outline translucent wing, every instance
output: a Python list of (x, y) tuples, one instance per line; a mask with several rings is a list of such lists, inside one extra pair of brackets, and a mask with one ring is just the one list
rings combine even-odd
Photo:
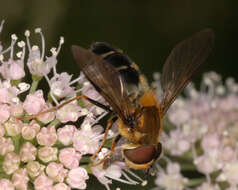
[(102, 58), (102, 57), (95, 54), (89, 50), (83, 48), (79, 46), (72, 46), (72, 51), (76, 62), (87, 78), (94, 86), (96, 89), (105, 99), (112, 107), (117, 114), (119, 115), (122, 120), (126, 121), (126, 117), (130, 112), (131, 104), (124, 89), (125, 88), (125, 84), (118, 71), (109, 63)]
[(167, 59), (163, 68), (161, 80), (162, 90), (163, 88), (164, 93), (161, 104), (162, 114), (164, 115), (177, 96), (179, 95), (189, 82), (191, 78), (194, 73), (202, 63), (204, 63), (211, 51), (214, 39), (214, 32), (210, 29), (204, 29), (185, 40), (176, 45)]

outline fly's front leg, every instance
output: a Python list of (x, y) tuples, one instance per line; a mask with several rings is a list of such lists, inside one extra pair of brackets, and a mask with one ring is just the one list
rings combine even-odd
[(110, 119), (109, 120), (106, 127), (104, 137), (99, 147), (96, 152), (92, 155), (90, 159), (91, 159), (92, 163), (93, 162), (97, 155), (101, 150), (103, 146), (104, 145), (108, 135), (109, 130), (113, 124), (118, 118), (117, 116), (114, 116)]
[(117, 144), (121, 137), (121, 135), (117, 135), (119, 136), (115, 136), (117, 137), (114, 139), (110, 149), (110, 152), (106, 155), (105, 155), (103, 159), (102, 159), (96, 163), (95, 163), (90, 167), (94, 167), (101, 164), (102, 163), (104, 163), (107, 159), (108, 157), (112, 155), (114, 151)]

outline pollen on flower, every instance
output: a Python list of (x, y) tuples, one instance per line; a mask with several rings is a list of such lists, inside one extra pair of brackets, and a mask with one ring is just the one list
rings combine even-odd
[(35, 45), (33, 46), (32, 47), (32, 51), (36, 51), (39, 50), (39, 47)]
[(16, 54), (18, 58), (21, 58), (23, 53), (22, 52), (21, 50), (20, 52), (19, 52)]
[(25, 47), (25, 42), (23, 41), (21, 41), (16, 44), (21, 48)]
[(61, 36), (60, 39), (60, 44), (63, 44), (64, 42), (64, 37)]
[(22, 82), (18, 84), (18, 88), (19, 87), (21, 91), (25, 91), (29, 89), (30, 87), (30, 85), (28, 83)]
[(40, 33), (41, 32), (41, 28), (36, 28), (35, 31), (35, 33)]
[(56, 56), (57, 54), (56, 48), (54, 47), (50, 49), (51, 52), (53, 56)]
[(3, 61), (4, 59), (4, 57), (1, 53), (0, 55), (0, 61)]
[(16, 40), (15, 41), (18, 39), (16, 35), (17, 34), (12, 34), (11, 36), (12, 40)]
[(30, 35), (30, 31), (28, 30), (26, 30), (24, 34), (25, 34), (26, 37), (29, 37)]
[(142, 186), (146, 186), (148, 183), (147, 179), (146, 181), (145, 179), (141, 184)]

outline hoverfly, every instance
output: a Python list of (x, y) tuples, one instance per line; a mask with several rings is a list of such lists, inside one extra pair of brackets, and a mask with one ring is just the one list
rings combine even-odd
[(104, 60), (108, 62), (120, 73), (120, 77), (122, 77), (125, 85), (125, 90), (126, 90), (129, 97), (134, 98), (138, 97), (143, 89), (143, 91), (147, 91), (149, 87), (146, 78), (142, 74), (140, 71), (138, 66), (126, 55), (120, 50), (112, 47), (112, 46), (105, 42), (96, 42), (91, 45), (90, 50), (96, 54), (102, 56)]
[[(127, 89), (128, 84), (127, 77), (121, 73), (117, 66), (113, 65), (111, 61), (106, 57), (118, 53), (121, 57), (123, 54), (109, 46), (102, 46), (108, 49), (93, 47), (91, 51), (78, 46), (72, 46), (72, 51), (76, 62), (86, 77), (109, 104), (112, 108), (116, 116), (107, 123), (104, 140), (98, 150), (93, 157), (100, 151), (106, 139), (107, 133), (113, 122), (117, 122), (118, 130), (120, 134), (113, 143), (111, 152), (113, 152), (117, 141), (123, 136), (129, 143), (122, 145), (122, 151), (125, 161), (130, 168), (137, 169), (148, 169), (159, 157), (162, 150), (162, 146), (160, 142), (160, 136), (162, 128), (162, 120), (169, 107), (188, 84), (192, 76), (201, 64), (204, 63), (211, 51), (214, 37), (212, 29), (204, 29), (176, 45), (168, 57), (163, 67), (161, 79), (161, 84), (163, 91), (163, 95), (160, 101), (157, 100), (152, 90), (149, 89), (142, 92), (136, 99), (132, 99)], [(134, 84), (140, 83), (139, 74), (135, 72), (136, 80)], [(126, 67), (132, 67), (132, 64)], [(125, 66), (125, 63), (120, 66)]]

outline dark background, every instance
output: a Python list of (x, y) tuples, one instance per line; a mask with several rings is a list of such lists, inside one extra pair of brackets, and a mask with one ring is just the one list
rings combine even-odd
[[(197, 1), (191, 0), (122, 0), (115, 1), (111, 0), (39, 0), (10, 0), (2, 1), (0, 8), (0, 18), (6, 20), (5, 26), (1, 36), (1, 40), (5, 45), (9, 44), (10, 34), (15, 32), (20, 38), (24, 38), (24, 32), (26, 28), (32, 30), (31, 40), (35, 42), (40, 39), (38, 35), (33, 35), (34, 28), (41, 27), (46, 39), (48, 56), (50, 47), (58, 45), (58, 40), (60, 36), (65, 36), (65, 43), (59, 57), (58, 71), (68, 71), (74, 74), (78, 74), (78, 69), (74, 64), (70, 50), (71, 44), (77, 44), (88, 48), (93, 41), (106, 41), (122, 49), (138, 64), (149, 79), (151, 79), (152, 73), (156, 71), (160, 71), (165, 60), (171, 50), (175, 44), (196, 32), (208, 27), (214, 30), (216, 38), (213, 53), (209, 58), (206, 65), (202, 65), (201, 72), (214, 70), (226, 77), (231, 76), (238, 79), (237, 68), (238, 63), (237, 44), (238, 25), (237, 14), (237, 5), (236, 0), (201, 0)], [(195, 80), (199, 80), (199, 75)]]
[[(165, 60), (171, 50), (175, 44), (192, 34), (208, 27), (213, 29), (215, 33), (215, 40), (214, 49), (206, 64), (202, 66), (201, 71), (195, 79), (198, 82), (203, 72), (212, 70), (218, 72), (225, 78), (230, 76), (238, 79), (238, 53), (237, 55), (238, 13), (237, 0), (129, 0), (42, 0), (1, 0), (0, 9), (0, 19), (5, 19), (6, 21), (0, 40), (5, 46), (10, 44), (10, 34), (16, 33), (20, 39), (24, 39), (24, 31), (27, 29), (31, 30), (31, 40), (32, 44), (40, 41), (39, 35), (34, 35), (33, 32), (36, 27), (41, 27), (46, 39), (47, 53), (49, 56), (49, 49), (53, 46), (58, 46), (58, 41), (60, 36), (65, 36), (65, 43), (58, 59), (58, 71), (66, 71), (78, 75), (79, 71), (74, 62), (70, 50), (70, 45), (77, 44), (88, 48), (93, 41), (106, 41), (122, 49), (137, 63), (148, 78), (152, 79), (152, 73), (156, 71), (160, 71)], [(139, 189), (136, 186), (132, 189)]]

